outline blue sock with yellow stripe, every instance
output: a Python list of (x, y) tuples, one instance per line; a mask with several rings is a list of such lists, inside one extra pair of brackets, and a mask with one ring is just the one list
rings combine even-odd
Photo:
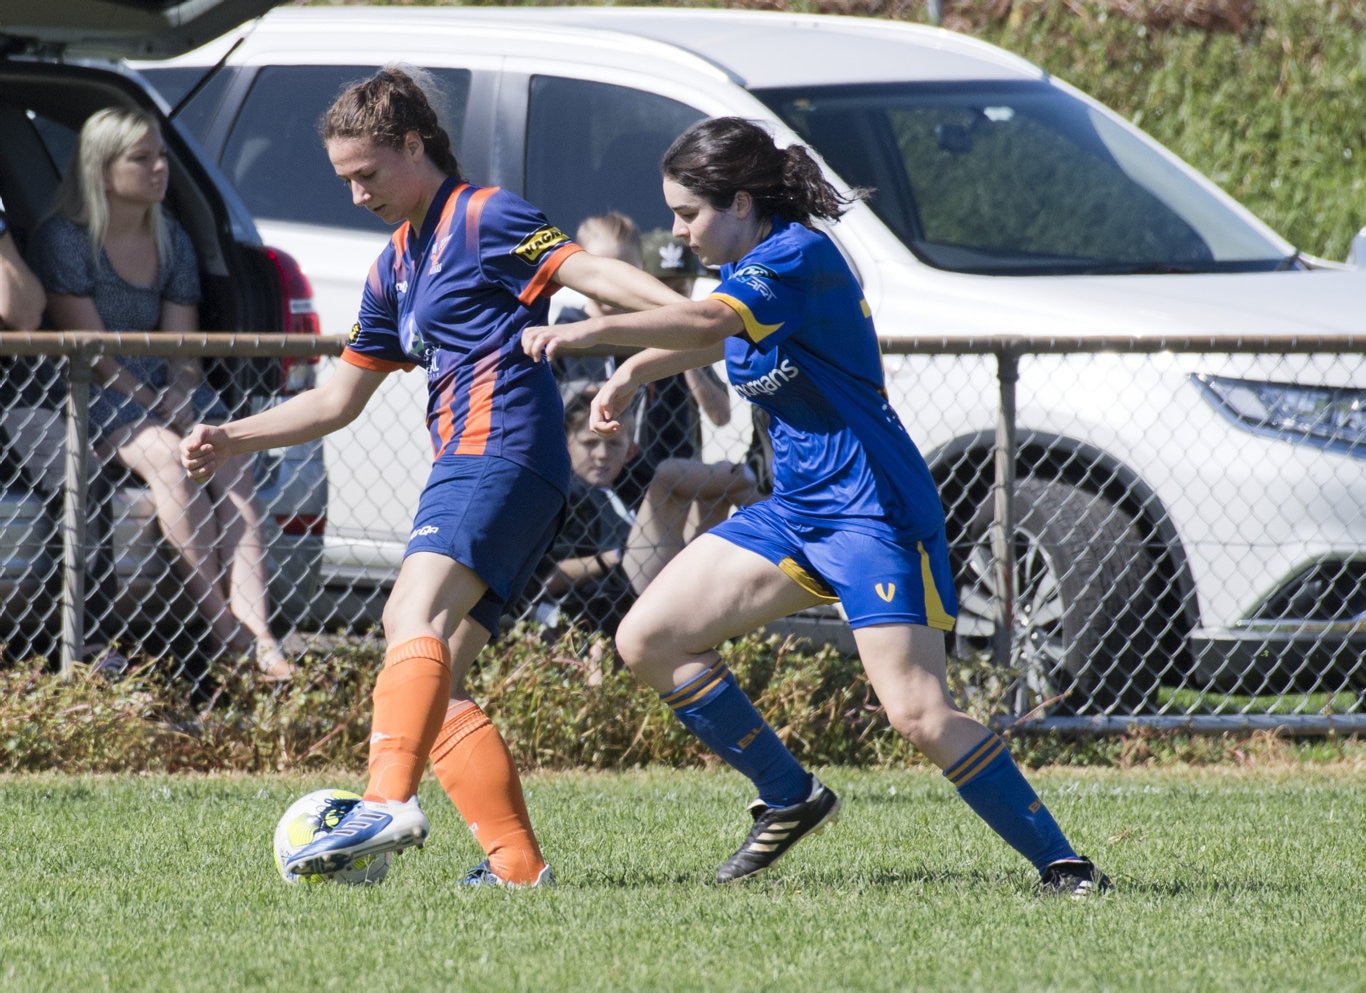
[(811, 778), (758, 712), (723, 662), (719, 661), (705, 672), (661, 697), (685, 727), (734, 768), (753, 782), (762, 801), (770, 807), (783, 807), (806, 800), (811, 790)]
[(1009, 844), (1024, 856), (1042, 873), (1052, 861), (1078, 857), (1056, 822), (1014, 762), (1003, 740), (995, 734), (990, 733), (943, 773), (957, 789), (960, 796), (979, 817)]

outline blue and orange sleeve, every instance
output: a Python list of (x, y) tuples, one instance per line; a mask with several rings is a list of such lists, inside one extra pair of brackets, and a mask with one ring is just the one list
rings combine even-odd
[(411, 371), (417, 365), (410, 362), (406, 363), (396, 362), (365, 353), (357, 351), (348, 347), (343, 349), (341, 359), (349, 364), (365, 370), (386, 373), (400, 370), (405, 371)]
[(553, 282), (553, 277), (565, 260), (572, 255), (583, 250), (579, 245), (569, 242), (555, 249), (517, 298), (524, 304), (529, 304), (543, 295), (548, 296), (553, 295), (561, 287)]

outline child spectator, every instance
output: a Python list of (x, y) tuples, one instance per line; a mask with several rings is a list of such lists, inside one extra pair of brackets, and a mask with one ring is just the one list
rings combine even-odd
[[(701, 458), (701, 414), (717, 426), (728, 424), (732, 410), (729, 389), (707, 365), (650, 384), (639, 399), (640, 409), (633, 429), (636, 449), (614, 489), (628, 507), (637, 509), (663, 461), (670, 459), (692, 460)], [(643, 237), (632, 219), (618, 211), (587, 217), (576, 230), (575, 241), (591, 254), (618, 259), (641, 267), (683, 296), (691, 295), (695, 279), (704, 271), (686, 242), (659, 227)], [(600, 382), (608, 378), (616, 368), (616, 355), (566, 355), (554, 363), (561, 385), (581, 381)], [(580, 307), (565, 307), (556, 323), (568, 323), (615, 312), (589, 299)]]
[[(618, 488), (635, 495), (633, 506), (654, 475), (654, 470), (667, 459), (698, 459), (702, 452), (701, 418), (703, 414), (713, 425), (723, 426), (731, 420), (731, 396), (727, 386), (710, 366), (704, 365), (649, 384), (646, 390), (645, 415), (640, 433), (641, 455), (632, 468), (632, 478)], [(691, 297), (697, 277), (705, 272), (687, 242), (662, 228), (657, 228), (643, 235), (642, 244), (645, 270), (682, 295)]]
[(668, 459), (662, 462), (636, 510), (630, 510), (615, 488), (636, 448), (630, 427), (607, 439), (594, 432), (588, 422), (590, 406), (599, 384), (578, 381), (565, 386), (565, 428), (573, 475), (564, 524), (530, 587), (537, 592), (530, 612), (543, 625), (554, 630), (574, 623), (612, 635), (621, 618), (647, 584), (686, 543), (728, 516), (731, 509), (755, 501), (759, 494), (741, 466), (725, 463), (706, 465), (694, 460)]

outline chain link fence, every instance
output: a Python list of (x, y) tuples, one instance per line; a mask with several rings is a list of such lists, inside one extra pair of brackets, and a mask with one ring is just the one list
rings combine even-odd
[[(103, 445), (93, 442), (88, 423), (92, 393), (98, 392), (92, 365), (99, 355), (199, 358), (206, 381), (233, 417), (275, 402), (289, 378), (287, 362), (313, 361), (320, 349), (337, 346), (298, 336), (179, 335), (0, 332), (0, 652), (6, 665), (42, 656), (67, 673), (76, 661), (122, 667), (132, 658), (155, 659), (169, 677), (187, 677), (193, 685), (225, 659), (224, 630), (236, 632), (240, 621), (230, 614), (247, 612), (239, 587), (249, 588), (240, 568), (253, 554), (253, 543), (235, 544), (243, 514), (225, 496), (199, 508), (195, 521), (212, 518), (213, 530), (234, 536), (234, 546), (244, 549), (238, 557), (226, 554), (225, 543), (212, 543), (195, 523), (182, 548), (167, 540), (167, 528), (187, 523), (164, 508), (175, 502), (165, 494), (180, 482), (175, 476), (154, 478), (151, 486)], [(250, 461), (256, 513), (264, 515), (261, 532), (271, 625), (284, 630), (306, 614), (317, 587), (328, 489), (320, 444), (264, 452)], [(197, 587), (191, 560), (208, 562), (219, 595), (215, 608)], [(146, 461), (166, 465), (179, 461), (174, 452), (154, 453)], [(172, 395), (163, 389), (158, 409), (169, 413)], [(194, 419), (187, 411), (174, 415), (183, 422)]]
[[(1366, 730), (1366, 338), (1112, 339), (1096, 336), (1043, 339), (1002, 336), (969, 340), (909, 339), (884, 342), (889, 399), (931, 465), (945, 505), (960, 611), (949, 650), (971, 693), (991, 697), (1001, 725), (1108, 732), (1138, 724), (1205, 731), (1282, 727), (1303, 735)], [(147, 487), (106, 454), (89, 451), (84, 418), (92, 359), (99, 354), (195, 355), (226, 364), (320, 355), (319, 377), (328, 375), (341, 339), (288, 336), (51, 335), (0, 333), (7, 385), (0, 403), (0, 638), (7, 666), (41, 654), (68, 668), (105, 642), (195, 676), (218, 664), (201, 650), (208, 619), (188, 596), (182, 568), (164, 540)], [(341, 652), (350, 639), (374, 638), (430, 459), (421, 425), (425, 379), (419, 374), (390, 376), (359, 420), (316, 445), (262, 453), (252, 467), (266, 522), (272, 625), (294, 651)], [(703, 422), (700, 461), (743, 463), (762, 478), (762, 458), (747, 404), (735, 398), (729, 424)], [(772, 629), (853, 648), (838, 608), (813, 610)], [(533, 620), (551, 595), (537, 588), (512, 616)], [(245, 392), (237, 411), (273, 400)]]

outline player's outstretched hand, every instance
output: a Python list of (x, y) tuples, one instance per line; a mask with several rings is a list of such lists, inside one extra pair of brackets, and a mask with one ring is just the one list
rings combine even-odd
[(589, 427), (600, 436), (609, 437), (621, 431), (619, 417), (630, 407), (639, 389), (619, 367), (618, 372), (614, 373), (598, 390), (593, 397), (590, 408)]
[(188, 475), (197, 482), (205, 482), (226, 462), (229, 455), (226, 432), (220, 426), (200, 424), (193, 427), (180, 442), (180, 460)]
[(562, 351), (591, 346), (593, 343), (587, 320), (571, 323), (548, 326), (535, 326), (526, 328), (522, 333), (522, 344), (524, 352), (535, 361), (551, 361)]

